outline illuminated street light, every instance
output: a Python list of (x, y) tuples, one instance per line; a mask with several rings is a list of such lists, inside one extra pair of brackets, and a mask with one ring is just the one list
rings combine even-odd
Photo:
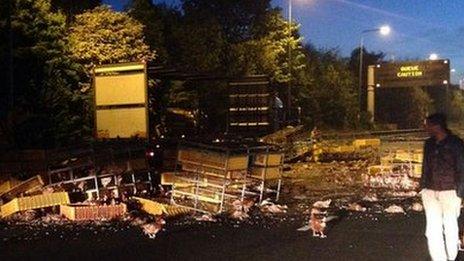
[(387, 25), (380, 27), (379, 32), (380, 30), (380, 34), (386, 36), (387, 34), (388, 36), (391, 30), (391, 28)]
[[(290, 113), (291, 103), (291, 99), (292, 79), (292, 60), (291, 62), (292, 54), (292, 50), (290, 42), (289, 41), (288, 50), (288, 55), (289, 75), (289, 79), (287, 91), (287, 120)], [(289, 35), (291, 38), (292, 34), (292, 2), (295, 0), (288, 0), (288, 17)]]
[(429, 55), (429, 60), (437, 60), (438, 59), (438, 55), (435, 53), (433, 53)]
[(373, 32), (379, 32), (382, 36), (386, 36), (390, 34), (391, 30), (390, 26), (386, 25), (373, 29), (363, 30), (361, 33), (360, 47), (359, 62), (359, 81), (358, 100), (361, 111), (361, 98), (362, 90), (363, 70), (362, 72), (363, 64), (363, 48), (364, 34), (370, 33)]

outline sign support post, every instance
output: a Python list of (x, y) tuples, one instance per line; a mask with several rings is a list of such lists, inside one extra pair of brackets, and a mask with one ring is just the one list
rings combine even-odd
[(367, 110), (370, 114), (370, 117), (369, 121), (374, 124), (375, 116), (375, 95), (374, 76), (374, 70), (375, 66), (371, 65), (368, 68), (367, 77), (368, 75), (367, 84)]

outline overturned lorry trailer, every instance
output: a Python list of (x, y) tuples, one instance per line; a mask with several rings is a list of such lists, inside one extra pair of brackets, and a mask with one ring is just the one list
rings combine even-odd
[[(160, 124), (153, 116), (153, 110), (159, 104), (153, 104), (156, 100), (149, 104), (149, 96), (148, 79), (163, 81), (176, 81), (194, 85), (206, 82), (218, 82), (227, 84), (227, 93), (225, 93), (227, 102), (224, 107), (227, 111), (226, 126), (217, 129), (216, 135), (224, 135), (224, 131), (229, 135), (239, 135), (245, 137), (254, 137), (267, 134), (274, 130), (277, 113), (274, 105), (275, 101), (268, 76), (260, 75), (234, 78), (194, 73), (187, 73), (155, 66), (148, 66), (144, 63), (125, 63), (96, 66), (93, 72), (93, 80), (95, 95), (95, 138), (100, 139), (123, 139), (136, 138), (153, 140), (170, 134), (158, 133), (153, 126)], [(164, 113), (174, 114), (198, 122), (197, 115), (190, 111), (193, 108), (165, 108)], [(189, 129), (184, 131), (185, 136), (196, 131)], [(197, 133), (197, 136), (211, 136), (204, 133)], [(206, 101), (190, 101), (200, 103)], [(213, 97), (207, 97), (202, 100), (210, 99)], [(211, 130), (205, 130), (209, 135)], [(158, 114), (163, 112), (154, 111)]]
[[(221, 76), (187, 72), (143, 63), (125, 63), (98, 66), (94, 69), (93, 80), (95, 92), (95, 137), (100, 140), (123, 139), (140, 139), (147, 142), (147, 158), (152, 168), (157, 169), (172, 170), (176, 158), (175, 151), (179, 140), (193, 138), (206, 141), (217, 140), (226, 140), (232, 137), (239, 138), (258, 138), (274, 131), (278, 126), (279, 116), (283, 113), (277, 110), (276, 101), (269, 78), (264, 75), (251, 76), (234, 78)], [(166, 104), (161, 104), (162, 100), (156, 92), (167, 92), (171, 82), (188, 85), (198, 94), (199, 100), (190, 102), (200, 104), (199, 108), (188, 108), (170, 107)], [(200, 87), (205, 84), (226, 86), (226, 91), (221, 94), (225, 102), (220, 104), (221, 108), (212, 108), (207, 101), (214, 98), (203, 95)], [(206, 108), (213, 114), (220, 109), (224, 112), (218, 127), (217, 116), (215, 120), (202, 109)], [(155, 82), (155, 87), (148, 85), (148, 81)]]

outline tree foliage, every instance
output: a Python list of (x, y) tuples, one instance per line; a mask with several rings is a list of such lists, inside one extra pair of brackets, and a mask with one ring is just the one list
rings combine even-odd
[[(75, 6), (68, 0), (13, 0), (0, 2), (0, 35), (13, 42), (0, 41), (0, 75), (2, 82), (9, 83), (9, 72), (13, 72), (13, 96), (3, 87), (0, 120), (1, 132), (6, 133), (12, 144), (25, 147), (62, 145), (75, 141), (88, 134), (92, 116), (91, 97), (88, 86), (90, 69), (93, 65), (144, 60), (190, 72), (231, 77), (239, 77), (256, 74), (267, 74), (284, 102), (288, 89), (291, 85), (292, 104), (301, 106), (304, 123), (321, 125), (333, 128), (356, 128), (361, 126), (362, 119), (368, 118), (364, 113), (366, 96), (365, 89), (358, 91), (359, 58), (360, 48), (355, 48), (349, 58), (342, 57), (336, 49), (316, 49), (310, 45), (304, 46), (298, 24), (289, 24), (282, 15), (282, 10), (271, 5), (271, 0), (182, 0), (179, 8), (174, 8), (148, 0), (130, 0), (126, 8), (127, 12), (117, 12), (106, 6), (98, 6), (101, 0), (86, 0)], [(222, 81), (186, 82), (178, 81), (150, 82), (150, 90), (156, 90), (156, 94), (149, 97), (157, 113), (171, 106), (180, 106), (206, 113), (214, 130), (220, 131), (227, 111), (227, 85)], [(379, 118), (386, 122), (401, 118), (400, 127), (413, 127), (418, 125), (425, 114), (443, 106), (443, 100), (429, 90), (416, 87), (383, 93), (381, 89), (376, 93)], [(367, 66), (382, 61), (384, 54), (363, 50), (363, 75), (366, 76)], [(460, 118), (463, 113), (459, 105), (463, 99), (462, 93), (453, 91), (452, 118)], [(9, 2), (11, 2), (11, 35), (9, 29)], [(14, 66), (9, 71), (11, 58)], [(366, 86), (364, 76), (362, 86)]]
[(463, 90), (459, 89), (455, 88), (457, 89), (451, 89), (450, 94), (451, 98), (449, 112), (450, 120), (454, 121), (460, 124), (464, 124), (464, 95)]
[[(12, 4), (12, 19), (11, 24), (13, 47), (14, 90), (13, 97), (13, 107), (9, 107), (7, 112), (1, 120), (2, 131), (7, 134), (12, 145), (22, 147), (42, 147), (68, 143), (80, 139), (85, 131), (82, 126), (82, 109), (83, 103), (78, 91), (78, 83), (81, 67), (68, 58), (68, 49), (64, 40), (66, 32), (65, 16), (60, 13), (51, 12), (50, 0), (14, 0)], [(6, 31), (5, 23), (1, 23), (2, 32)], [(4, 80), (6, 76), (2, 71), (1, 76)]]
[(315, 124), (334, 128), (357, 127), (358, 122), (357, 117), (359, 113), (359, 108), (357, 105), (357, 94), (353, 76), (350, 72), (346, 60), (342, 58), (336, 50), (318, 50), (308, 44), (305, 49), (307, 60), (306, 67), (304, 73), (305, 78), (299, 91), (298, 97), (300, 97), (299, 105), (301, 106), (304, 112), (303, 119), (305, 123), (310, 125)]
[(177, 19), (180, 14), (174, 10), (168, 7), (164, 4), (156, 5), (150, 0), (132, 0), (126, 7), (127, 13), (132, 17), (144, 25), (143, 30), (143, 34), (145, 38), (145, 42), (149, 45), (151, 49), (156, 51), (157, 57), (157, 63), (162, 64), (167, 63), (169, 58), (166, 43), (171, 33), (172, 29), (176, 27)]
[(436, 111), (432, 104), (432, 100), (427, 90), (420, 87), (410, 86), (412, 87), (396, 88), (378, 88), (376, 91), (376, 120), (379, 124), (386, 123), (391, 123), (395, 124), (400, 128), (418, 128), (422, 126), (423, 120), (428, 113)]
[(140, 61), (142, 60), (149, 61), (155, 58), (155, 54), (144, 41), (143, 30), (143, 25), (133, 19), (125, 13), (113, 11), (109, 6), (99, 6), (94, 9), (76, 16), (70, 28), (68, 39), (72, 57), (76, 61), (84, 65), (88, 68), (93, 65), (97, 65), (110, 63)]

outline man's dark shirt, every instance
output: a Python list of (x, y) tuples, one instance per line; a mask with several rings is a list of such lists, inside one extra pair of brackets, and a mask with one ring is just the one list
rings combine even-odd
[(424, 156), (422, 169), (421, 188), (425, 188), (439, 191), (456, 189), (459, 197), (464, 197), (464, 143), (460, 138), (452, 134), (448, 134), (445, 139), (439, 142), (433, 137), (426, 140), (424, 146)]

